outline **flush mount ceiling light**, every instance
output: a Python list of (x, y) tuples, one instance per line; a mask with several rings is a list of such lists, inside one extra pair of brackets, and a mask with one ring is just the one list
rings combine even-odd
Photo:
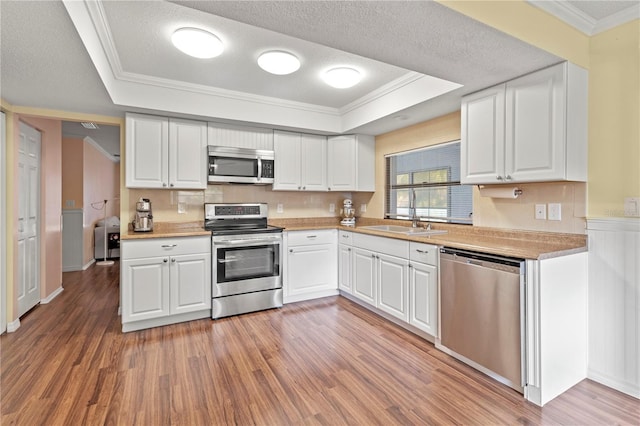
[(185, 27), (176, 30), (172, 35), (171, 40), (175, 47), (186, 54), (197, 58), (206, 59), (212, 58), (218, 56), (223, 52), (224, 48), (222, 41), (215, 35), (207, 31), (195, 28)]
[(81, 122), (80, 124), (86, 129), (93, 129), (91, 130), (99, 129), (99, 127), (96, 123), (90, 122)]
[(290, 74), (296, 71), (300, 68), (300, 61), (296, 56), (288, 52), (282, 51), (269, 51), (260, 55), (258, 59), (258, 65), (264, 70), (270, 73), (278, 75), (285, 75)]
[(346, 67), (339, 67), (328, 70), (324, 75), (324, 81), (329, 85), (335, 88), (349, 88), (357, 84), (361, 81), (362, 76), (360, 72), (354, 68)]

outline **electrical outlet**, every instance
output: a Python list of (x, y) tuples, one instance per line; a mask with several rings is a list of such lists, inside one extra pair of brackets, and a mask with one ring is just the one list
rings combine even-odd
[(634, 197), (626, 197), (624, 200), (624, 215), (627, 217), (636, 217), (640, 216), (640, 198)]
[(559, 203), (549, 203), (548, 206), (548, 219), (551, 220), (556, 221), (560, 221), (561, 219), (561, 204)]
[(361, 204), (360, 207), (360, 211), (361, 213), (365, 213), (367, 210), (367, 205), (365, 204)]
[(186, 203), (184, 202), (180, 202), (180, 200), (177, 204), (177, 210), (178, 214), (185, 214), (186, 212)]
[(546, 205), (544, 204), (536, 204), (535, 207), (535, 219), (542, 220), (546, 220)]
[(335, 213), (335, 207), (336, 207), (334, 203), (330, 203), (329, 208), (329, 212), (331, 213)]
[(282, 203), (278, 203), (277, 206), (277, 213), (283, 213), (283, 205)]

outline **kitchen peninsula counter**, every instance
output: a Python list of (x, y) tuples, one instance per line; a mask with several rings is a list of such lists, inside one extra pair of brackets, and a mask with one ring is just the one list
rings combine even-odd
[(407, 226), (407, 221), (360, 218), (355, 227), (348, 227), (340, 225), (340, 218), (305, 218), (303, 219), (275, 219), (268, 221), (271, 225), (283, 227), (287, 231), (322, 229), (336, 229), (379, 236), (468, 250), (510, 257), (539, 260), (568, 255), (587, 251), (587, 235), (530, 231), (508, 230), (439, 223), (431, 223), (434, 230), (446, 230), (447, 234), (442, 234), (427, 236), (415, 236), (377, 230), (365, 229), (363, 227), (375, 225), (394, 225)]
[(210, 236), (211, 232), (204, 229), (202, 222), (161, 222), (153, 224), (153, 231), (147, 232), (135, 232), (129, 227), (128, 232), (122, 234), (120, 240), (137, 240), (142, 239), (165, 238), (197, 236)]

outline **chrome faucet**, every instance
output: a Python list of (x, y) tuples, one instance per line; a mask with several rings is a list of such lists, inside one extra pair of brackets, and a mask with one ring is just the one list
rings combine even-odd
[(417, 215), (416, 202), (416, 195), (415, 190), (413, 187), (411, 190), (410, 210), (411, 212), (412, 227), (416, 229), (419, 219)]

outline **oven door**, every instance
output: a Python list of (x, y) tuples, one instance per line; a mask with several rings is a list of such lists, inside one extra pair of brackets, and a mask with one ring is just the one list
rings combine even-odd
[(212, 250), (213, 256), (213, 276), (212, 297), (218, 297), (271, 289), (282, 288), (281, 270), (282, 240), (281, 234), (260, 237), (252, 236), (231, 236), (220, 239), (213, 238)]

